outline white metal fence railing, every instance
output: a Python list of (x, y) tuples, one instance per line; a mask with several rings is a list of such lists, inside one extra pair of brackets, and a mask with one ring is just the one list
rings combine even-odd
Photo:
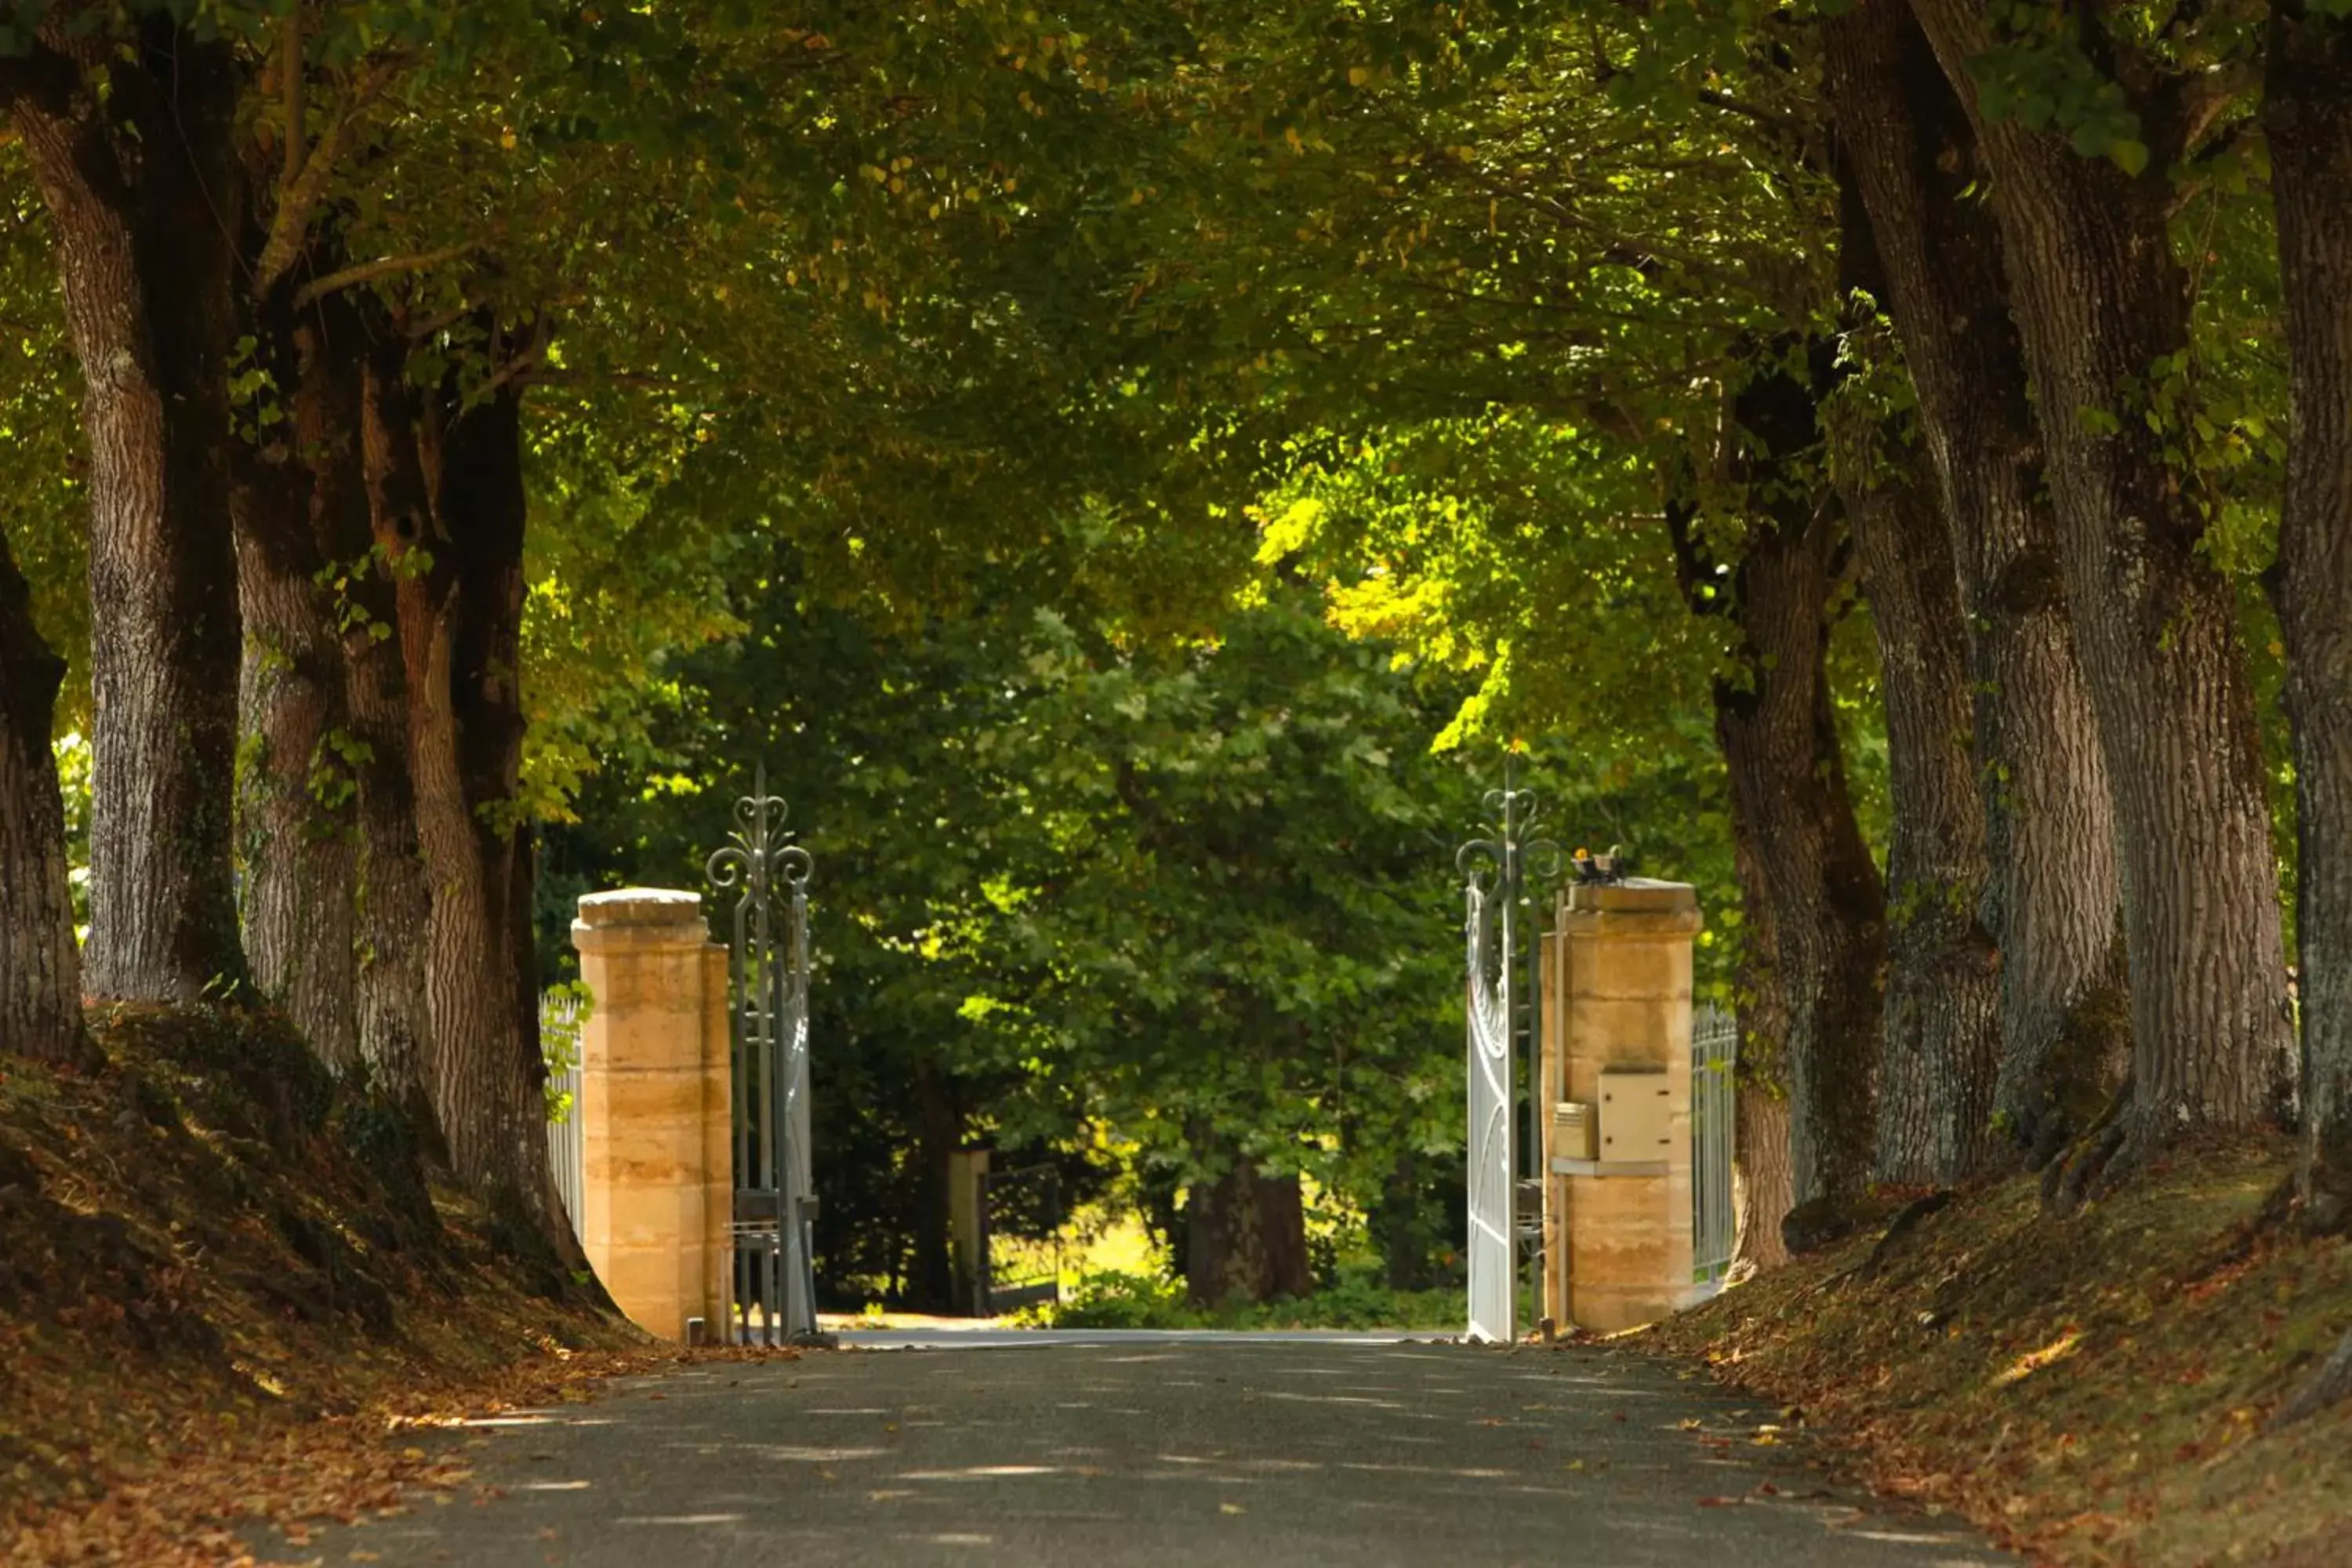
[(1735, 1112), (1734, 1069), (1737, 1058), (1738, 1033), (1735, 1014), (1708, 1002), (1694, 1008), (1691, 1045), (1692, 1091), (1691, 1104), (1694, 1283), (1719, 1288), (1728, 1271), (1736, 1237), (1733, 1177)]
[(580, 1040), (583, 1008), (581, 997), (572, 992), (556, 991), (541, 994), (540, 1008), (541, 1041), (547, 1069), (547, 1127), (548, 1152), (552, 1178), (576, 1236), (581, 1233), (583, 1168), (583, 1130), (578, 1110), (581, 1079)]

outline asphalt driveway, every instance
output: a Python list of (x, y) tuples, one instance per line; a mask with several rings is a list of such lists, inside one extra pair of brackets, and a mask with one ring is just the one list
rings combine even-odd
[(337, 1564), (688, 1568), (825, 1563), (1308, 1564), (1564, 1563), (1591, 1568), (2013, 1564), (1949, 1522), (1906, 1516), (1823, 1483), (1773, 1410), (1742, 1405), (1652, 1360), (1603, 1349), (1510, 1351), (1366, 1337), (914, 1335), (787, 1363), (707, 1363), (617, 1384), (599, 1403), (486, 1421), (467, 1435), (484, 1498), (422, 1501), (403, 1516), (323, 1534), (293, 1556)]

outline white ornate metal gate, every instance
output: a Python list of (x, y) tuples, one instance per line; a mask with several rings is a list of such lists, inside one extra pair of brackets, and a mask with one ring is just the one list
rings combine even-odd
[(1514, 1337), (1515, 1243), (1512, 1232), (1515, 1187), (1512, 1129), (1514, 1103), (1511, 1051), (1511, 903), (1473, 876), (1467, 885), (1467, 1074), (1468, 1335), (1475, 1339), (1508, 1343)]
[(1691, 1041), (1691, 1114), (1694, 1284), (1720, 1289), (1727, 1273), (1737, 1238), (1733, 1172), (1736, 1120), (1735, 1077), (1738, 1035), (1736, 1015), (1709, 1002), (1694, 1010)]
[[(1528, 881), (1558, 874), (1560, 851), (1550, 841), (1531, 837), (1538, 810), (1533, 793), (1510, 787), (1507, 770), (1506, 789), (1487, 792), (1484, 802), (1494, 816), (1489, 836), (1465, 843), (1456, 857), (1465, 885), (1467, 1054), (1467, 1337), (1507, 1344), (1516, 1338), (1516, 1310), (1522, 1243), (1540, 1241), (1540, 1223), (1522, 1225), (1518, 1197), (1524, 1180), (1539, 1181), (1543, 1166), (1542, 1120), (1532, 1105), (1542, 1036), (1538, 942), (1521, 942), (1518, 923)], [(1527, 1057), (1528, 1114), (1522, 1130), (1515, 1058)]]

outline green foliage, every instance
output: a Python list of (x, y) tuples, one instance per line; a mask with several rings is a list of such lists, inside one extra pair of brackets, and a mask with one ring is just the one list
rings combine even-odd
[(94, 759), (89, 741), (79, 732), (64, 734), (53, 744), (65, 819), (65, 849), (70, 891), (74, 903), (79, 934), (86, 936), (89, 916), (89, 901), (91, 782)]
[(1994, 8), (2004, 36), (1998, 47), (1969, 61), (1969, 69), (1976, 81), (1979, 109), (1990, 120), (2014, 119), (2031, 130), (2062, 130), (2083, 157), (2110, 157), (2126, 174), (2138, 175), (2147, 165), (2150, 149), (2141, 138), (2143, 128), (2122, 87), (2094, 63), (2084, 46), (2079, 17), (2074, 8), (2040, 0), (2009, 0)]
[(1068, 1329), (1321, 1329), (1342, 1330), (1422, 1329), (1458, 1330), (1466, 1306), (1459, 1289), (1400, 1291), (1385, 1286), (1369, 1266), (1344, 1267), (1331, 1281), (1305, 1298), (1281, 1298), (1266, 1303), (1233, 1302), (1212, 1310), (1191, 1305), (1181, 1284), (1162, 1277), (1110, 1270), (1086, 1275), (1059, 1307), (1038, 1309), (1029, 1315), (1041, 1326)]
[(21, 143), (0, 145), (0, 302), (8, 338), (0, 347), (0, 479), (10, 500), (5, 523), (12, 554), (33, 588), (35, 618), (46, 640), (68, 661), (68, 680), (58, 705), (58, 735), (88, 732), (90, 716), (87, 652), (89, 635), (84, 531), (88, 459), (78, 420), (82, 381), (67, 339), (46, 216), (26, 166)]
[(559, 1076), (579, 1066), (581, 1059), (581, 1037), (593, 1006), (593, 995), (583, 982), (576, 981), (558, 982), (541, 994), (540, 1033), (541, 1057), (548, 1070), (541, 1085), (547, 1121), (558, 1123), (569, 1121), (574, 1106), (572, 1092), (558, 1086)]
[(1169, 1193), (1244, 1154), (1275, 1171), (1303, 1171), (1361, 1207), (1376, 1204), (1402, 1158), (1459, 1147), (1458, 904), (1450, 847), (1474, 819), (1478, 780), (1427, 753), (1455, 689), (1324, 625), (1312, 596), (1292, 588), (1228, 619), (1218, 641), (1172, 647), (1119, 641), (1103, 627), (1020, 602), (894, 634), (812, 601), (789, 552), (740, 605), (745, 632), (667, 666), (678, 707), (656, 720), (644, 763), (605, 773), (649, 781), (633, 791), (592, 784), (579, 826), (551, 836), (549, 880), (566, 891), (632, 880), (696, 886), (750, 762), (763, 757), (815, 860), (821, 1173), (833, 1266), (842, 1275), (905, 1279), (926, 1197), (922, 1092), (963, 1136), (1064, 1157), (1080, 1191), (1132, 1160), (1150, 1188)]
[[(925, 1290), (943, 1147), (968, 1138), (1062, 1164), (1072, 1194), (1125, 1181), (1164, 1224), (1181, 1189), (1247, 1161), (1306, 1176), (1369, 1225), (1399, 1276), (1426, 1276), (1458, 1219), (1460, 911), (1450, 857), (1508, 751), (1567, 847), (1623, 845), (1643, 870), (1699, 886), (1701, 988), (1723, 1000), (1743, 934), (1710, 700), (1753, 680), (1722, 607), (1759, 506), (1726, 405), (1748, 376), (1833, 334), (1844, 353), (1824, 452), (1787, 481), (1821, 494), (1917, 437), (1899, 343), (1833, 277), (1837, 211), (1816, 25), (1827, 5), (1353, 5), (929, 0), (881, 8), (821, 0), (782, 19), (741, 0), (640, 6), (155, 0), (78, 7), (0, 6), (0, 54), (34, 48), (41, 24), (112, 32), (163, 16), (235, 51), (255, 216), (303, 239), (296, 277), (352, 290), (414, 342), (413, 376), (527, 388), (526, 762), (508, 811), (544, 826), (541, 957), (560, 979), (573, 896), (622, 880), (693, 886), (761, 759), (815, 856), (824, 1247), (832, 1279)], [(2189, 351), (2122, 376), (2085, 426), (2153, 433), (2210, 523), (2200, 547), (2241, 581), (2265, 697), (2280, 658), (2252, 582), (2272, 554), (2285, 440), (2274, 239), (2246, 102), (2223, 102), (2189, 145), (2150, 100), (2243, 68), (2257, 11), (1998, 0), (1991, 48), (1967, 65), (1987, 117), (2065, 136), (2168, 202), (2197, 314)], [(16, 144), (0, 149), (1, 433), (12, 546), (73, 669), (59, 733), (89, 728), (79, 397), (40, 204)], [(1866, 827), (1885, 837), (1885, 741), (1870, 627), (1843, 584), (1831, 650), (1836, 715)], [(248, 342), (229, 374), (240, 439), (280, 430), (282, 389)], [(1717, 580), (1683, 583), (1661, 518), (1666, 499), (1692, 501)], [(284, 176), (289, 48), (303, 68), (310, 184)], [(1165, 1311), (1152, 1282), (1101, 1280), (1077, 1311)], [(328, 568), (339, 629), (383, 639), (349, 592), (376, 558)], [(362, 755), (331, 736), (311, 788), (339, 805)], [(2291, 786), (2275, 703), (2265, 702), (2278, 798)], [(85, 826), (86, 771), (66, 747), (70, 820)], [(1898, 889), (1897, 920), (1939, 892)]]

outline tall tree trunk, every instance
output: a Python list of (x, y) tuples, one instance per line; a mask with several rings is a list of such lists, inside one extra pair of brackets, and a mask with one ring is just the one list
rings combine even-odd
[(2287, 651), (2286, 703), (2293, 724), (2298, 800), (2298, 920), (2306, 1140), (2302, 1175), (2308, 1220), (2329, 1230), (2352, 1221), (2352, 23), (2314, 15), (2300, 0), (2275, 0), (2272, 9), (2263, 124), (2270, 148), (2286, 314), (2291, 440), (2273, 590)]
[(291, 416), (273, 424), (248, 415), (232, 449), (239, 595), (246, 642), (242, 685), (245, 741), (240, 767), (241, 839), (246, 868), (245, 945), (256, 987), (284, 1008), (327, 1065), (341, 1075), (359, 1065), (354, 900), (358, 856), (352, 818), (342, 648), (335, 630), (320, 526), (335, 486), (357, 489), (353, 432), (339, 424), (330, 364), (315, 321), (299, 322), (283, 288), (257, 310), (248, 334)]
[(394, 627), (397, 614), (391, 584), (364, 566), (353, 567), (348, 593), (370, 613), (344, 635), (347, 711), (358, 747), (357, 1027), (360, 1054), (384, 1091), (425, 1125), (436, 1125), (426, 1079), (433, 1025), (425, 984), (425, 947), (419, 935), (429, 928), (432, 897), (419, 845), (409, 763), (405, 677), (399, 643), (373, 636), (372, 627)]
[(47, 647), (33, 620), (30, 590), (0, 531), (0, 1050), (54, 1064), (86, 1065), (96, 1058), (80, 1009), (79, 956), (68, 876), (63, 813), (51, 740), (56, 698), (66, 671), (66, 662)]
[(520, 397), (509, 388), (467, 408), (450, 386), (416, 394), (404, 380), (404, 344), (390, 343), (370, 365), (363, 422), (372, 491), (387, 504), (376, 516), (377, 540), (394, 582), (416, 829), (431, 899), (425, 971), (433, 1046), (426, 1083), (456, 1173), (497, 1205), (508, 1206), (569, 1265), (581, 1259), (548, 1171), (531, 926), (531, 845), (517, 802), (524, 721), (518, 685), (525, 519)]
[(214, 206), (236, 189), (231, 155), (237, 79), (229, 45), (194, 42), (160, 18), (142, 23), (136, 45), (115, 56), (92, 40), (92, 68), (106, 71), (102, 96), (85, 80), (82, 68), (44, 44), (11, 66), (15, 117), (56, 228), (67, 323), (85, 379), (83, 418), (91, 451), (89, 550), (94, 710), (91, 919), (86, 984), (99, 996), (184, 1001), (243, 978), (231, 861), (239, 634), (226, 463), (233, 216)]
[[(1448, 1236), (1440, 1215), (1462, 1211), (1466, 1205), (1458, 1203), (1432, 1207), (1430, 1159), (1415, 1148), (1400, 1148), (1384, 1175), (1379, 1194), (1366, 1217), (1370, 1238), (1381, 1259), (1384, 1283), (1394, 1290), (1421, 1290), (1433, 1288), (1439, 1281), (1431, 1261)], [(1439, 1167), (1447, 1175), (1458, 1170), (1462, 1162), (1452, 1159)]]
[[(1786, 1045), (1794, 1207), (1783, 1229), (1795, 1251), (1838, 1233), (1866, 1190), (1873, 1164), (1885, 949), (1883, 880), (1853, 812), (1825, 668), (1832, 582), (1843, 531), (1805, 477), (1818, 458), (1819, 432), (1811, 393), (1784, 371), (1761, 374), (1735, 397), (1734, 416), (1756, 444), (1747, 474), (1751, 510), (1745, 550), (1730, 581), (1728, 612), (1739, 628), (1738, 673), (1716, 683), (1717, 730), (1739, 819), (1746, 824), (1772, 911), (1776, 966), (1788, 1009)], [(1718, 584), (1687, 508), (1669, 510), (1686, 592), (1703, 611), (1723, 606), (1704, 593)]]
[(932, 1060), (919, 1056), (914, 1066), (913, 1079), (919, 1195), (912, 1237), (909, 1285), (912, 1302), (919, 1310), (945, 1312), (954, 1310), (955, 1283), (951, 1253), (952, 1202), (950, 1192), (952, 1157), (962, 1142), (963, 1121), (948, 1080)]
[[(2171, 164), (2186, 142), (2149, 116), (2152, 158), (2142, 177), (2075, 153), (2063, 134), (1977, 116), (2013, 304), (2045, 441), (2066, 595), (2114, 793), (2131, 981), (2132, 1066), (2130, 1100), (2084, 1169), (2122, 1151), (2128, 1165), (2185, 1131), (2251, 1127), (2282, 1103), (2291, 1051), (2278, 900), (2257, 727), (2239, 641), (2232, 588), (2201, 552), (2207, 526), (2192, 474), (2166, 456), (2167, 443), (2189, 444), (2188, 433), (2150, 428), (2186, 415), (2169, 406), (2169, 368), (2187, 365), (2191, 289), (2167, 237)], [(1915, 8), (1952, 83), (1975, 113), (1969, 63), (1994, 41), (1976, 0), (1915, 0)]]
[(1826, 679), (1828, 562), (1822, 537), (1832, 525), (1816, 520), (1794, 531), (1776, 521), (1753, 537), (1737, 574), (1750, 686), (1719, 694), (1717, 727), (1733, 784), (1753, 822), (1779, 936), (1779, 961), (1790, 1010), (1787, 1043), (1792, 1193), (1797, 1210), (1813, 1209), (1812, 1234), (1834, 1233), (1867, 1186), (1874, 1152), (1874, 1102), (1880, 1048), (1884, 888), (1853, 812)]
[(1783, 1093), (1753, 1093), (1744, 1081), (1735, 1100), (1735, 1136), (1739, 1154), (1734, 1167), (1736, 1235), (1728, 1278), (1737, 1282), (1789, 1262), (1790, 1256), (1781, 1229), (1795, 1206), (1789, 1100)]
[(379, 518), (389, 532), (416, 529), (428, 509), (415, 463), (394, 461), (393, 441), (381, 425), (369, 431), (365, 389), (380, 333), (342, 294), (321, 300), (316, 310), (333, 426), (341, 433), (319, 459), (336, 479), (314, 495), (320, 547), (329, 564), (341, 634), (346, 721), (352, 736), (357, 823), (355, 1014), (359, 1052), (374, 1079), (438, 1145), (437, 1120), (427, 1086), (431, 1030), (423, 935), (430, 927), (432, 898), (418, 841), (410, 765), (406, 687), (395, 586), (375, 557)]
[(2100, 1026), (2121, 1018), (2123, 978), (2116, 936), (2121, 890), (2105, 758), (2066, 608), (2054, 518), (2043, 488), (2041, 449), (1993, 216), (1969, 186), (1983, 180), (1973, 129), (1905, 0), (1864, 0), (1826, 26), (1828, 77), (1843, 155), (1867, 215), (1886, 287), (1882, 303), (1895, 323), (1916, 388), (1961, 588), (1974, 692), (1977, 767), (1986, 824), (1989, 874), (1980, 918), (2000, 950), (2001, 1058), (1991, 1117), (2003, 1138), (2038, 1161), (2053, 1154), (2098, 1112), (2116, 1086), (2108, 1066), (2126, 1050), (2119, 1030)]
[(1739, 1033), (1735, 1068), (1735, 1239), (1731, 1273), (1741, 1279), (1790, 1260), (1781, 1228), (1795, 1202), (1790, 1151), (1787, 1059), (1789, 1016), (1786, 988), (1779, 968), (1777, 921), (1752, 825), (1744, 815), (1735, 790), (1730, 810), (1735, 870), (1743, 912), (1738, 933), (1737, 1022)]
[[(444, 1032), (445, 1126), (460, 1169), (526, 1190), (534, 1173), (544, 1179), (543, 1061), (540, 1051), (532, 910), (534, 856), (519, 802), (524, 719), (520, 686), (525, 516), (520, 395), (509, 392), (471, 409), (450, 409), (440, 419), (437, 514), (446, 527), (457, 586), (446, 605), (446, 708), (438, 691), (421, 703), (411, 681), (412, 736), (420, 713), (431, 716), (432, 741), (413, 746), (412, 759), (431, 759), (418, 773), (435, 780), (433, 816), (420, 812), (420, 837), (436, 889), (434, 958), (427, 978), (433, 1015), (456, 1023)], [(440, 890), (466, 885), (468, 898), (445, 910)], [(478, 881), (444, 875), (478, 867)], [(478, 979), (463, 972), (469, 961), (483, 963)]]
[(1297, 1175), (1268, 1175), (1236, 1151), (1223, 1173), (1213, 1181), (1195, 1183), (1189, 1190), (1185, 1211), (1187, 1286), (1192, 1300), (1212, 1307), (1235, 1300), (1262, 1303), (1282, 1297), (1303, 1297), (1311, 1291), (1313, 1281), (1306, 1247), (1302, 1192)]
[[(1893, 817), (1887, 855), (1888, 952), (1875, 1176), (1885, 1183), (1946, 1185), (1974, 1173), (1990, 1153), (1990, 1122), (2000, 1056), (1999, 951), (1978, 916), (1988, 878), (1985, 814), (1975, 773), (1969, 653), (1950, 537), (1906, 419), (1884, 418), (1867, 399), (1832, 399), (1828, 417), (1838, 479), (1879, 650)], [(1849, 160), (1841, 157), (1841, 279), (1851, 342), (1868, 344), (1886, 287)]]
[(1945, 1185), (1973, 1174), (1990, 1156), (1992, 1101), (2000, 1058), (2000, 953), (1977, 915), (1987, 877), (1984, 816), (1973, 763), (1969, 662), (1948, 538), (1934, 499), (1899, 469), (1848, 488), (1848, 511), (1881, 655), (1893, 817), (1888, 854), (1887, 971), (1874, 1175), (1886, 1183)]

